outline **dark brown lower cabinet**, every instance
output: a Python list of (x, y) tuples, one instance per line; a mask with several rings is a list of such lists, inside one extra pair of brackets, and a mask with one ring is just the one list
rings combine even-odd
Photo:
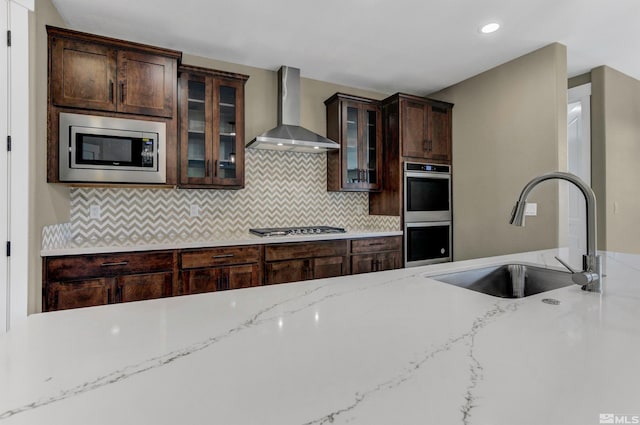
[(93, 306), (115, 303), (145, 300), (173, 296), (173, 272), (150, 274), (128, 275), (112, 278), (102, 278), (73, 281), (47, 283), (45, 289), (45, 311), (50, 311)]
[(115, 289), (112, 279), (99, 278), (76, 281), (64, 282), (51, 282), (46, 284), (46, 288), (44, 294), (43, 311), (49, 311), (62, 310), (76, 308), (96, 306), (112, 303)]
[(389, 237), (381, 237), (353, 240), (351, 244), (351, 273), (355, 274), (395, 269), (401, 268), (402, 260), (402, 236), (391, 236)]
[(346, 268), (346, 258), (342, 256), (337, 257), (329, 257), (317, 258), (313, 259), (313, 278), (317, 279), (321, 278), (325, 278), (341, 276), (345, 274)]
[(149, 299), (172, 296), (177, 290), (177, 275), (174, 269), (177, 260), (175, 251), (157, 251), (151, 252), (81, 255), (57, 257), (48, 257), (44, 259), (43, 293), (43, 312)]
[(173, 295), (173, 272), (165, 272), (163, 273), (135, 275), (121, 276), (116, 278), (116, 302), (127, 302), (169, 297)]
[(376, 253), (366, 254), (352, 255), (351, 260), (351, 266), (352, 274), (366, 273), (371, 272), (396, 269), (401, 267), (401, 254), (398, 250), (397, 252)]
[(265, 249), (265, 284), (272, 284), (285, 283), (305, 280), (340, 276), (348, 273), (347, 262), (348, 240), (334, 241), (305, 242), (267, 245)]
[(265, 285), (275, 284), (286, 283), (311, 279), (310, 260), (307, 259), (303, 260), (288, 260), (266, 263), (265, 268)]
[(260, 269), (257, 263), (253, 264), (237, 265), (226, 267), (219, 267), (189, 270), (182, 271), (183, 294), (193, 294), (223, 290), (245, 288), (260, 285)]
[(43, 291), (43, 312), (168, 297), (183, 294), (192, 294), (291, 282), (400, 268), (402, 260), (402, 236), (357, 239), (273, 244), (127, 253), (100, 254), (48, 257), (44, 258)]
[(192, 294), (258, 286), (262, 284), (261, 267), (261, 248), (257, 246), (232, 246), (230, 247), (197, 249), (181, 252), (182, 294)]

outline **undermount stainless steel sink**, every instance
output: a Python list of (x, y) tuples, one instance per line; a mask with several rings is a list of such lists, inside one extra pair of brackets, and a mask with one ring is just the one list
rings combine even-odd
[(464, 271), (432, 276), (427, 276), (435, 280), (501, 298), (520, 298), (568, 286), (573, 284), (571, 274), (566, 272), (520, 264), (507, 264), (503, 265), (486, 267)]

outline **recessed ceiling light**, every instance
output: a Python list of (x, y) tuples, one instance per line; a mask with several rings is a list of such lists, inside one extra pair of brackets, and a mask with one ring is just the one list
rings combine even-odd
[(283, 146), (283, 143), (277, 143), (277, 146)]
[(314, 146), (314, 149), (319, 149), (319, 146)]
[(480, 30), (482, 33), (487, 34), (492, 33), (496, 31), (500, 28), (500, 24), (499, 24), (495, 22), (491, 22), (493, 23), (489, 23), (483, 26)]

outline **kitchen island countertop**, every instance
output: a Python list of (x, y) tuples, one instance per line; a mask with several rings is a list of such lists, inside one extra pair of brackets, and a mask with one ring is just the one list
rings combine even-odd
[(544, 251), (351, 276), (32, 315), (5, 335), (0, 335), (0, 424), (265, 424), (441, 424), (578, 425), (599, 424), (602, 414), (640, 415), (640, 255), (604, 253), (604, 294), (586, 293), (575, 285), (520, 299), (500, 299), (436, 281), (426, 276), (513, 261), (556, 268), (557, 250)]

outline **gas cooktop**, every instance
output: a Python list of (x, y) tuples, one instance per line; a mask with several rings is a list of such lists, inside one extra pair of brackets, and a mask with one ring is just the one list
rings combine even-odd
[(296, 236), (301, 235), (324, 234), (344, 233), (347, 231), (343, 228), (324, 226), (312, 226), (308, 227), (295, 227), (273, 228), (263, 228), (249, 229), (249, 232), (263, 237), (268, 236)]

